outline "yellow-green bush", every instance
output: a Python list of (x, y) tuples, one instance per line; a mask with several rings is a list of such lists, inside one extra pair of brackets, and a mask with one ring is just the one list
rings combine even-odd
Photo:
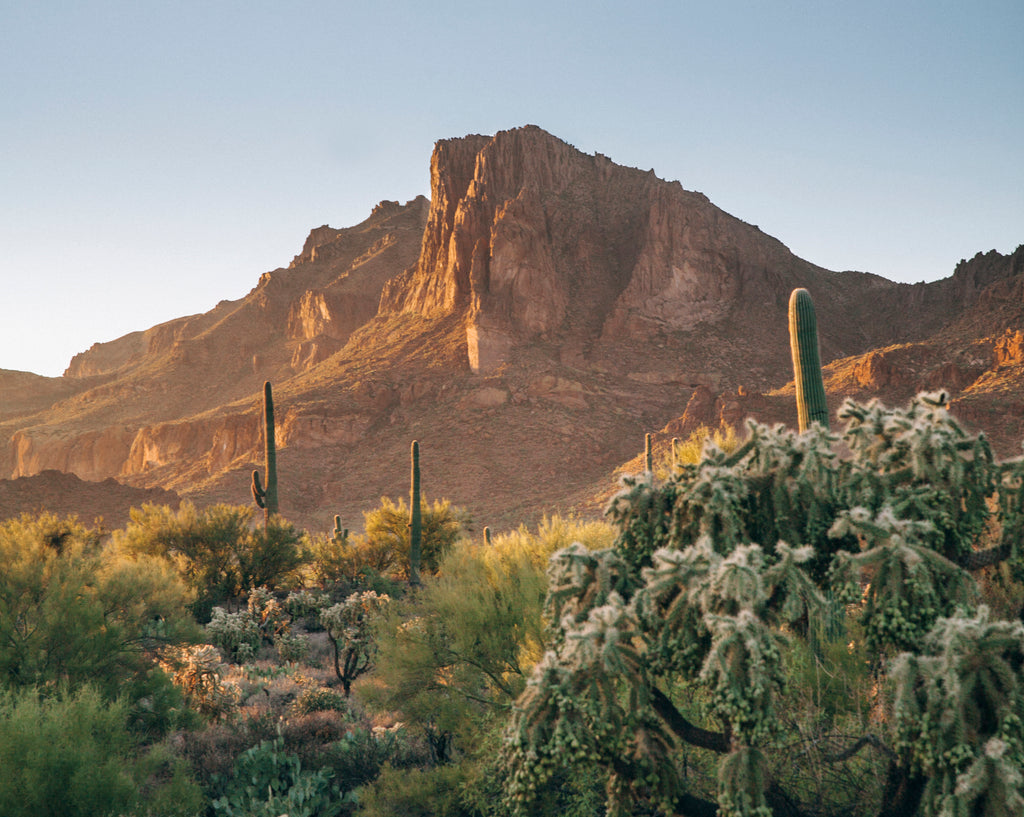
[(188, 584), (197, 594), (196, 611), (199, 618), (206, 619), (213, 605), (221, 601), (242, 595), (252, 588), (264, 586), (272, 590), (285, 583), (301, 564), (300, 537), (292, 525), (280, 517), (273, 516), (268, 525), (255, 525), (253, 507), (219, 504), (200, 509), (185, 501), (178, 510), (150, 504), (131, 510), (131, 522), (114, 537), (119, 547), (128, 552), (162, 557), (174, 564)]
[(10, 687), (65, 684), (74, 687), (88, 681), (113, 696), (125, 682), (144, 673), (150, 664), (146, 655), (162, 645), (182, 641), (195, 633), (187, 608), (190, 597), (178, 574), (164, 561), (147, 555), (128, 553), (116, 547), (102, 545), (98, 531), (86, 527), (73, 518), (60, 519), (50, 513), (0, 522), (0, 669), (0, 682)]

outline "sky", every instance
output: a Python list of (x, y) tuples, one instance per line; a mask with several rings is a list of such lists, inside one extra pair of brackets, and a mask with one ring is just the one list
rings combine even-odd
[(365, 219), (377, 202), (429, 195), (429, 159), (436, 140), (535, 124), (580, 149), (679, 183), (785, 243), (798, 256), (829, 269), (867, 271), (906, 283), (948, 277), (959, 260), (993, 249), (1009, 254), (1024, 241), (1024, 8), (1022, 0), (884, 0), (718, 0), (658, 2), (494, 2), (200, 1), (0, 0), (0, 367), (59, 377), (74, 354), (100, 343), (246, 295), (262, 272), (289, 265), (313, 226), (349, 227)]

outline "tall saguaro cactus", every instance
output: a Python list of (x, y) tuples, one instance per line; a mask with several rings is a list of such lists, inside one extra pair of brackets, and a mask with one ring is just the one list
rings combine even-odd
[(410, 520), (409, 524), (410, 534), (410, 584), (417, 587), (420, 583), (419, 571), (421, 556), (422, 528), (419, 457), (419, 446), (418, 441), (414, 440), (411, 445), (411, 476), (410, 499)]
[(806, 289), (799, 288), (792, 291), (788, 309), (788, 318), (791, 348), (794, 370), (799, 432), (804, 432), (815, 421), (828, 429), (828, 412), (821, 369), (815, 310), (810, 295)]
[(653, 438), (651, 433), (645, 433), (645, 454), (644, 463), (645, 471), (649, 473), (653, 472)]
[(264, 384), (265, 459), (265, 485), (261, 483), (260, 475), (258, 470), (254, 470), (252, 476), (252, 492), (256, 505), (265, 511), (265, 525), (269, 525), (270, 516), (278, 513), (278, 485), (276, 465), (276, 446), (274, 411), (271, 384), (268, 380)]

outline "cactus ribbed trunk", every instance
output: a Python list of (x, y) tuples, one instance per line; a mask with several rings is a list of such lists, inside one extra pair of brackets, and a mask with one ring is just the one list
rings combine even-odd
[(279, 513), (278, 500), (278, 484), (276, 466), (276, 448), (274, 411), (271, 384), (268, 380), (264, 385), (265, 458), (265, 485), (261, 484), (259, 470), (254, 470), (252, 476), (252, 489), (253, 497), (258, 507), (264, 510), (265, 525), (269, 525), (270, 517)]
[(653, 441), (651, 433), (645, 433), (645, 470), (648, 474), (653, 472)]
[(807, 289), (800, 288), (792, 291), (788, 313), (791, 348), (794, 370), (799, 432), (804, 432), (814, 421), (828, 429), (828, 412), (821, 369), (818, 338), (814, 306)]
[(421, 508), (419, 455), (419, 443), (414, 440), (411, 446), (411, 476), (410, 499), (410, 572), (409, 579), (411, 585), (418, 586), (420, 582), (419, 572), (421, 556), (422, 523)]

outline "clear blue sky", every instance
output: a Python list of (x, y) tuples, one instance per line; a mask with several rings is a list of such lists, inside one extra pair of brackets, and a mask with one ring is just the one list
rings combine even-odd
[(1024, 239), (1024, 3), (1018, 0), (848, 2), (771, 0), (675, 2), (359, 2), (193, 2), (0, 0), (0, 367), (58, 376), (76, 351), (246, 294), (264, 271), (288, 264), (313, 226), (358, 224), (382, 198), (404, 201), (429, 192), (429, 158), (435, 140), (534, 124), (579, 147), (703, 192), (720, 207), (785, 242), (797, 255), (828, 268), (865, 270), (905, 282), (949, 276), (959, 259), (992, 249), (1010, 253)]

